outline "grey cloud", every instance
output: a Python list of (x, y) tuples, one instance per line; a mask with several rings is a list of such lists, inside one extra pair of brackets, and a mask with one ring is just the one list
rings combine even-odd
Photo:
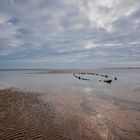
[[(16, 55), (17, 52), (22, 56), (26, 56), (28, 62), (32, 60), (41, 61), (54, 61), (61, 60), (58, 62), (65, 60), (65, 57), (73, 62), (100, 62), (101, 65), (103, 61), (107, 62), (111, 57), (116, 60), (116, 64), (120, 62), (119, 57), (121, 55), (125, 55), (125, 60), (127, 57), (129, 61), (138, 60), (139, 45), (138, 43), (137, 47), (132, 44), (134, 42), (140, 42), (139, 36), (140, 36), (139, 28), (140, 26), (140, 17), (139, 19), (140, 11), (140, 0), (117, 0), (119, 1), (113, 0), (68, 0), (35, 0), (37, 1), (31, 0), (0, 0), (0, 55), (9, 55), (9, 59), (16, 59), (12, 55)], [(38, 57), (40, 58), (34, 59), (34, 55), (29, 55), (33, 53), (40, 56)], [(129, 49), (133, 47), (133, 51)], [(75, 55), (75, 59), (71, 56)], [(19, 54), (16, 56), (20, 58)], [(3, 60), (7, 58), (3, 58)], [(30, 54), (28, 52), (29, 50)]]

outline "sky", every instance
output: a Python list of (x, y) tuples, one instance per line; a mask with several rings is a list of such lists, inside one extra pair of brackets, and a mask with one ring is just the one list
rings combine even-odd
[(0, 68), (93, 68), (116, 67), (140, 67), (140, 0), (0, 0)]

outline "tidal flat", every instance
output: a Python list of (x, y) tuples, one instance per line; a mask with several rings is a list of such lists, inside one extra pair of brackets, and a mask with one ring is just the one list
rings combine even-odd
[[(140, 69), (106, 69), (84, 70), (58, 70), (36, 69), (38, 70), (30, 69), (18, 70), (0, 70), (0, 140), (17, 140), (21, 139), (32, 140), (79, 140), (139, 140), (140, 138)], [(107, 80), (112, 80), (111, 83), (106, 83)]]

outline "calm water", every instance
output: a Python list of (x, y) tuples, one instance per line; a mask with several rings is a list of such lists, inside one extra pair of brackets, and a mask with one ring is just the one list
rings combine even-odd
[[(105, 79), (100, 76), (84, 75), (81, 76), (91, 79), (89, 80), (91, 81), (86, 81), (80, 80), (74, 77), (73, 78), (72, 72), (66, 73), (65, 72), (61, 73), (56, 71), (55, 73), (50, 71), (44, 71), (46, 72), (30, 70), (10, 71), (0, 71), (0, 88), (13, 87), (30, 90), (42, 92), (46, 93), (47, 92), (53, 90), (73, 89), (74, 90), (89, 92), (98, 92), (115, 96), (126, 97), (136, 100), (140, 100), (140, 73), (140, 69), (104, 69), (106, 70), (100, 69), (101, 70), (96, 70), (90, 71), (95, 73), (102, 74), (108, 74), (110, 77), (110, 79), (113, 79), (112, 83), (108, 84), (103, 82), (99, 82), (99, 80), (103, 79)], [(113, 80), (115, 76), (117, 77), (117, 80)]]

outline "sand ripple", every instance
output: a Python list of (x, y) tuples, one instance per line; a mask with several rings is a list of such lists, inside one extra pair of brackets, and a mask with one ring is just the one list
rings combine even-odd
[(44, 102), (40, 99), (39, 98), (40, 95), (35, 93), (29, 92), (28, 93), (16, 90), (12, 88), (11, 89), (7, 89), (3, 90), (0, 91), (0, 139), (3, 140), (43, 140), (41, 139), (48, 140), (70, 140), (70, 136), (67, 127), (61, 118), (55, 111), (52, 104), (48, 102)]

